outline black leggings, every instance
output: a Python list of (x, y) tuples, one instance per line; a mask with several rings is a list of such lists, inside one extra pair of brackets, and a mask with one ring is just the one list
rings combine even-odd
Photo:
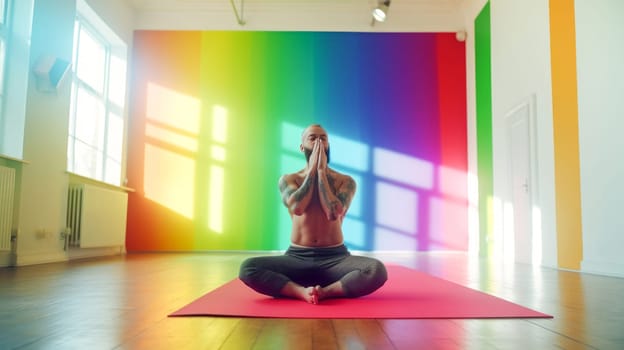
[(381, 287), (387, 281), (387, 272), (384, 265), (378, 259), (360, 256), (352, 256), (344, 245), (336, 247), (326, 248), (305, 248), (291, 246), (284, 255), (274, 256), (253, 257), (246, 260), (241, 264), (239, 278), (251, 288), (260, 293), (275, 297), (280, 297), (282, 288), (290, 281), (306, 287), (319, 285), (323, 287), (340, 280), (346, 297), (352, 298), (369, 294)]

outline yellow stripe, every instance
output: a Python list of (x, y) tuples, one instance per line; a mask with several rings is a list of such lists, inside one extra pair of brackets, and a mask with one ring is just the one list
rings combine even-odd
[(553, 119), (555, 166), (556, 213), (557, 235), (558, 261), (559, 268), (580, 269), (580, 264), (582, 260), (582, 227), (581, 208), (578, 127), (578, 111), (575, 31), (574, 0), (550, 0), (550, 25)]

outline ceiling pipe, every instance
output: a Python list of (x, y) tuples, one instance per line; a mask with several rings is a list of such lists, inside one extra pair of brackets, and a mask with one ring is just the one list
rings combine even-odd
[(241, 0), (241, 12), (239, 16), (239, 14), (236, 6), (234, 2), (234, 0), (230, 0), (232, 7), (238, 23), (240, 26), (245, 25), (245, 21), (243, 19), (244, 4), (244, 0)]

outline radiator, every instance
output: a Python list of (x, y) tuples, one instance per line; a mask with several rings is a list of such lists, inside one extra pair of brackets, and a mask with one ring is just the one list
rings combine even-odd
[(70, 235), (66, 238), (70, 247), (90, 248), (124, 246), (125, 240), (127, 209), (127, 193), (86, 184), (71, 184), (68, 191), (68, 202), (66, 224), (70, 231)]
[(0, 166), (0, 251), (10, 250), (11, 246), (11, 236), (13, 213), (13, 209), (15, 185), (15, 169), (7, 167)]

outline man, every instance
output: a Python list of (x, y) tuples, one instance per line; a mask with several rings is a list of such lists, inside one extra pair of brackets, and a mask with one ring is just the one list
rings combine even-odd
[(344, 297), (353, 298), (369, 294), (381, 287), (387, 279), (387, 273), (384, 265), (376, 259), (360, 256), (352, 256), (343, 242), (342, 222), (356, 190), (356, 184), (350, 176), (338, 172), (328, 167), (329, 157), (329, 144), (327, 132), (319, 124), (313, 124), (304, 130), (300, 147), (307, 160), (307, 166), (298, 172), (284, 175), (279, 179), (279, 186), (284, 204), (288, 209), (292, 220), (291, 245), (284, 255), (276, 256), (252, 257), (241, 264), (239, 277), (245, 284), (260, 293), (275, 297), (295, 298), (317, 305), (322, 299)]

